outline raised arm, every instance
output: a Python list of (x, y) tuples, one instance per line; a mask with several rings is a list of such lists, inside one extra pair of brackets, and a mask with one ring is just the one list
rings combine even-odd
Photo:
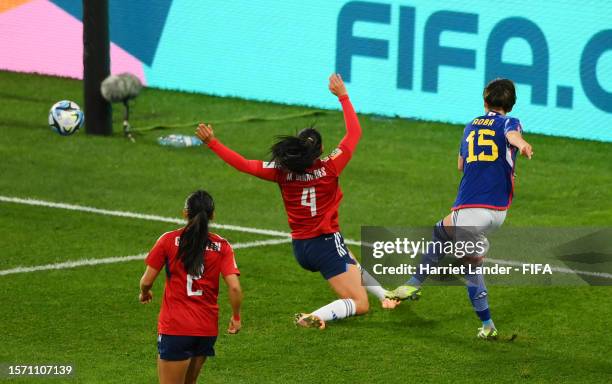
[(361, 127), (358, 119), (348, 95), (346, 95), (339, 98), (342, 106), (345, 121), (346, 133), (339, 145), (347, 149), (352, 153), (355, 149), (361, 137), (362, 133)]
[(259, 160), (248, 160), (236, 152), (222, 144), (219, 140), (215, 138), (212, 126), (207, 124), (199, 124), (196, 134), (216, 155), (228, 164), (241, 172), (253, 175), (268, 181), (276, 181), (277, 170), (274, 166)]
[(336, 149), (329, 157), (334, 164), (338, 174), (345, 168), (351, 158), (354, 151), (361, 137), (362, 132), (360, 124), (356, 113), (349, 98), (348, 93), (341, 77), (339, 74), (332, 74), (329, 79), (329, 88), (332, 93), (337, 96), (342, 106), (345, 123), (346, 133)]
[(348, 95), (348, 93), (341, 77), (339, 74), (331, 74), (329, 81), (329, 88), (332, 93), (337, 96), (341, 104), (343, 111), (346, 130), (346, 133), (339, 145), (343, 150), (347, 150), (352, 153), (355, 149), (361, 137), (362, 132), (360, 124), (357, 116)]

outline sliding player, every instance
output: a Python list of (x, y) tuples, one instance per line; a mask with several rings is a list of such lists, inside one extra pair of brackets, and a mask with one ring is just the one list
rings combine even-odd
[[(522, 128), (518, 119), (507, 116), (515, 104), (516, 96), (514, 82), (506, 79), (497, 79), (487, 84), (483, 95), (486, 114), (476, 118), (465, 127), (458, 160), (458, 169), (463, 172), (456, 200), (451, 213), (435, 225), (432, 239), (437, 242), (471, 239), (489, 245), (485, 235), (502, 226), (513, 197), (514, 169), (517, 151), (531, 160), (533, 153), (531, 145), (522, 138)], [(490, 315), (487, 291), (482, 274), (465, 274), (468, 295), (474, 310), (482, 322), (477, 336), (485, 339), (497, 337), (497, 331)], [(388, 293), (387, 297), (401, 300), (416, 299), (420, 296), (420, 288), (427, 277), (427, 273), (416, 273), (406, 284)], [(421, 265), (436, 265), (444, 257), (439, 248), (430, 247), (423, 257)], [(479, 265), (482, 263), (485, 252), (468, 257), (463, 261)]]
[(205, 191), (200, 190), (193, 193), (187, 198), (183, 214), (188, 220), (186, 227), (163, 234), (145, 259), (147, 266), (140, 283), (140, 300), (143, 305), (152, 301), (152, 286), (162, 268), (166, 268), (166, 280), (163, 299), (158, 324), (158, 371), (160, 383), (196, 383), (201, 367), (208, 356), (214, 356), (214, 346), (218, 332), (218, 308), (217, 299), (219, 288), (219, 276), (222, 275), (228, 287), (228, 294), (233, 312), (228, 329), (229, 334), (235, 334), (241, 329), (240, 310), (242, 295), (238, 277), (239, 273), (230, 244), (223, 238), (209, 231), (209, 222), (214, 216), (214, 203), (212, 197)]
[[(361, 137), (361, 128), (341, 77), (335, 74), (329, 78), (329, 90), (338, 97), (343, 109), (346, 126), (346, 134), (336, 149), (327, 157), (320, 159), (323, 149), (322, 138), (319, 132), (313, 128), (306, 128), (296, 136), (282, 136), (271, 148), (272, 162), (247, 160), (215, 139), (211, 125), (200, 124), (196, 133), (221, 159), (238, 170), (279, 184), (293, 238), (293, 250), (298, 263), (306, 270), (320, 272), (332, 287), (340, 299), (310, 313), (300, 313), (296, 315), (296, 325), (324, 329), (326, 321), (335, 320), (366, 313), (369, 308), (368, 298), (362, 283), (362, 277), (359, 266), (345, 245), (338, 225), (338, 208), (343, 196), (338, 183), (338, 178), (348, 163)], [(383, 303), (385, 307), (394, 307), (398, 302), (394, 300), (385, 300), (385, 290), (373, 281), (372, 277), (364, 271), (364, 282)]]

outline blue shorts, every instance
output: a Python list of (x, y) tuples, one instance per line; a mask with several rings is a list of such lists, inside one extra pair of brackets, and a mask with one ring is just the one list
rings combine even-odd
[(158, 349), (159, 355), (162, 360), (175, 361), (186, 360), (198, 356), (205, 356), (209, 357), (215, 355), (214, 347), (217, 337), (215, 336), (183, 336), (160, 334), (158, 336)]
[(297, 261), (304, 269), (314, 272), (320, 272), (325, 279), (329, 279), (347, 271), (347, 265), (350, 264), (356, 265), (356, 261), (351, 257), (340, 232), (339, 232), (319, 236), (314, 238), (298, 240), (296, 239), (292, 240), (294, 255)]

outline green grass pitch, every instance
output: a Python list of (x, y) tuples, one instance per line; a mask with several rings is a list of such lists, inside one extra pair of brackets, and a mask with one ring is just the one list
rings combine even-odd
[[(382, 311), (373, 297), (369, 315), (330, 324), (325, 331), (296, 329), (292, 323), (293, 312), (313, 310), (335, 298), (319, 275), (302, 270), (293, 259), (289, 243), (235, 250), (245, 294), (242, 332), (235, 337), (221, 333), (216, 347), (218, 356), (206, 362), (200, 381), (210, 383), (288, 383), (295, 382), (350, 383), (507, 382), (609, 382), (612, 374), (610, 323), (612, 316), (612, 293), (608, 287), (489, 287), (492, 313), (500, 332), (519, 332), (515, 342), (482, 342), (474, 338), (478, 324), (462, 287), (426, 287), (419, 303), (405, 303), (393, 312)], [(233, 171), (206, 148), (169, 149), (156, 145), (155, 138), (170, 131), (151, 131), (137, 135), (135, 145), (123, 138), (119, 131), (121, 111), (115, 110), (116, 133), (111, 137), (92, 137), (81, 132), (71, 137), (59, 137), (46, 126), (48, 108), (59, 99), (71, 99), (82, 105), (82, 90), (80, 81), (0, 72), (0, 195), (84, 205), (107, 209), (178, 217), (187, 193), (205, 187), (216, 199), (218, 223), (287, 231), (286, 219), (277, 186)], [(153, 305), (143, 306), (137, 302), (138, 282), (144, 267), (141, 261), (118, 263), (0, 276), (0, 363), (75, 363), (77, 374), (66, 383), (156, 383), (156, 323), (164, 277), (155, 284)], [(460, 176), (454, 167), (461, 126), (360, 115), (365, 134), (341, 181), (345, 195), (340, 214), (344, 236), (358, 240), (361, 225), (429, 226), (446, 214), (452, 203)], [(515, 200), (505, 226), (610, 226), (612, 219), (612, 144), (526, 134), (536, 153), (533, 161), (519, 160)], [(133, 255), (146, 252), (161, 233), (176, 228), (175, 224), (0, 202), (0, 270), (83, 259)], [(175, 92), (145, 89), (134, 105), (132, 126), (226, 120), (245, 116), (270, 117), (309, 112), (307, 108)], [(291, 133), (315, 121), (322, 132), (327, 150), (332, 148), (345, 131), (340, 111), (287, 120), (217, 124), (216, 136), (248, 158), (264, 158), (274, 135)], [(272, 238), (265, 235), (221, 230), (217, 231), (235, 244)], [(222, 331), (229, 317), (229, 308), (223, 287), (220, 297)], [(45, 380), (22, 378), (14, 382), (41, 382)], [(195, 126), (171, 132), (192, 133)], [(482, 106), (474, 105), (474, 115)]]

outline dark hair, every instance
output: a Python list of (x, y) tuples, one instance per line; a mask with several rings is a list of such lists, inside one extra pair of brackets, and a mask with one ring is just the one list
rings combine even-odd
[(189, 195), (185, 203), (185, 207), (188, 221), (181, 234), (179, 242), (178, 257), (182, 262), (187, 273), (194, 276), (201, 275), (204, 269), (204, 252), (209, 243), (209, 221), (212, 217), (214, 210), (214, 202), (212, 196), (204, 190), (198, 190)]
[(512, 80), (499, 78), (488, 83), (483, 92), (483, 97), (489, 108), (501, 108), (506, 112), (510, 112), (512, 109), (516, 101), (516, 95), (515, 86)]
[(277, 136), (277, 142), (271, 146), (272, 161), (279, 165), (280, 168), (296, 173), (304, 173), (322, 153), (322, 138), (319, 132), (312, 126), (302, 130), (295, 136)]

